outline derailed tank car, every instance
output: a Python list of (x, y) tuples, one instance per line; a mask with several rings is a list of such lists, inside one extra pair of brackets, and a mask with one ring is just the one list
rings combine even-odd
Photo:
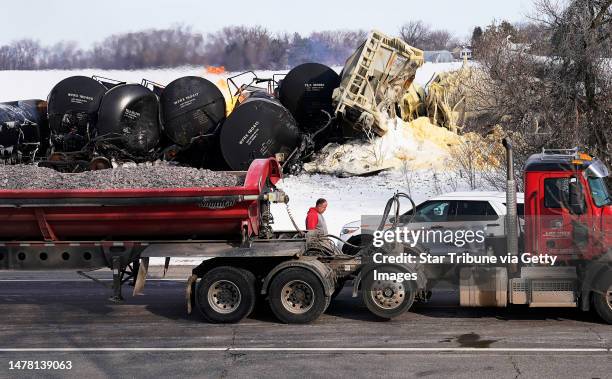
[(319, 63), (304, 63), (290, 70), (287, 75), (283, 78), (278, 87), (278, 97), (280, 101), (292, 114), (296, 120), (301, 131), (308, 133), (313, 133), (318, 131), (329, 122), (329, 116), (333, 114), (334, 110), (332, 103), (332, 96), (333, 92), (340, 84), (340, 77), (334, 70), (327, 66)]
[(219, 89), (211, 82), (203, 78), (194, 76), (188, 76), (174, 80), (163, 89), (160, 98), (162, 117), (164, 125), (164, 133), (175, 143), (180, 146), (186, 146), (195, 138), (213, 133), (225, 117), (225, 98)]
[(166, 148), (165, 157), (169, 159), (175, 159), (182, 163), (199, 167), (212, 167), (218, 164), (218, 159), (214, 159), (219, 155), (218, 142), (218, 134), (219, 128), (226, 115), (226, 109), (225, 98), (219, 89), (211, 82), (203, 78), (194, 76), (186, 76), (173, 81), (163, 89), (160, 96), (161, 112), (164, 135), (170, 140), (173, 145)]
[(237, 106), (227, 118), (221, 127), (219, 143), (222, 155), (229, 168), (233, 170), (245, 170), (254, 159), (276, 157), (286, 161), (300, 145), (301, 138), (297, 123), (289, 111), (276, 99), (272, 96), (260, 91), (254, 92)]
[(0, 103), (0, 162), (7, 164), (22, 163), (32, 163), (40, 154), (44, 154), (48, 147), (49, 130), (46, 112), (47, 104), (44, 100), (34, 99)]
[(149, 89), (139, 84), (122, 84), (112, 88), (103, 96), (98, 113), (98, 120), (96, 126), (96, 151), (106, 157), (139, 161), (146, 161), (155, 157), (160, 138), (159, 103), (157, 96)]
[(95, 127), (98, 117), (98, 111), (102, 98), (108, 89), (103, 84), (93, 78), (82, 76), (72, 76), (61, 81), (54, 86), (48, 97), (48, 115), (51, 134), (51, 143), (54, 151), (63, 152), (76, 152), (84, 148), (95, 135)]

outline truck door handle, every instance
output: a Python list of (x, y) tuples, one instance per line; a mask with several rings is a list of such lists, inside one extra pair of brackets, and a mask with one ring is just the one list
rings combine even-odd
[(487, 227), (496, 227), (501, 225), (496, 223), (494, 224), (486, 224)]
[(444, 227), (440, 225), (434, 225), (429, 228), (431, 229), (441, 229)]

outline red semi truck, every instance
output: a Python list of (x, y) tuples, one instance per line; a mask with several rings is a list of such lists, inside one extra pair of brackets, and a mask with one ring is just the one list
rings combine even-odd
[[(302, 323), (312, 321), (322, 314), (346, 280), (353, 279), (353, 297), (359, 293), (370, 311), (383, 318), (396, 317), (409, 309), (415, 300), (427, 300), (432, 285), (440, 274), (439, 266), (396, 264), (377, 265), (371, 262), (373, 247), (367, 247), (355, 256), (340, 254), (324, 237), (313, 233), (273, 231), (270, 202), (287, 203), (288, 197), (274, 185), (281, 179), (281, 168), (274, 159), (254, 160), (247, 172), (238, 172), (242, 186), (211, 188), (115, 190), (0, 190), (0, 269), (25, 270), (73, 269), (86, 271), (109, 266), (113, 271), (113, 300), (121, 300), (121, 285), (131, 278), (135, 280), (135, 292), (142, 290), (150, 257), (183, 257), (202, 258), (202, 263), (194, 269), (187, 286), (188, 309), (195, 307), (211, 322), (237, 322), (250, 314), (258, 298), (267, 298), (272, 312), (284, 323)], [(516, 195), (511, 144), (506, 142), (508, 157), (508, 182), (505, 244), (496, 244), (495, 255), (535, 256), (546, 253), (559, 259), (556, 266), (533, 263), (513, 263), (490, 266), (458, 265), (455, 269), (458, 274), (461, 306), (505, 306), (519, 304), (535, 307), (577, 307), (585, 311), (593, 307), (606, 322), (612, 323), (612, 205), (604, 180), (609, 173), (601, 161), (575, 151), (544, 152), (530, 157), (525, 168), (525, 227), (523, 244), (516, 212)], [(374, 270), (415, 274), (412, 281), (373, 280)], [(387, 255), (414, 254), (422, 251), (399, 243), (378, 249)], [(399, 205), (397, 196), (389, 202)]]

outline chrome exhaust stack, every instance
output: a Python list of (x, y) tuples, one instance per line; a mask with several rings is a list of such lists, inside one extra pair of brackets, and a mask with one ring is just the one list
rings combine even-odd
[(506, 237), (507, 253), (511, 255), (518, 255), (518, 230), (517, 207), (517, 198), (516, 183), (514, 175), (513, 151), (511, 142), (508, 138), (504, 138), (502, 142), (506, 150), (507, 166), (507, 178), (506, 201), (506, 207), (507, 211), (506, 218)]

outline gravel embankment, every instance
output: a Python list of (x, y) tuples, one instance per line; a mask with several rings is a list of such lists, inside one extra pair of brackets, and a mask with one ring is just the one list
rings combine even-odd
[(240, 185), (239, 180), (236, 176), (228, 173), (195, 168), (159, 165), (151, 166), (144, 165), (133, 167), (124, 167), (79, 173), (61, 173), (49, 168), (39, 167), (32, 165), (0, 165), (0, 189), (124, 189), (147, 188), (180, 188), (203, 187), (220, 187)]

